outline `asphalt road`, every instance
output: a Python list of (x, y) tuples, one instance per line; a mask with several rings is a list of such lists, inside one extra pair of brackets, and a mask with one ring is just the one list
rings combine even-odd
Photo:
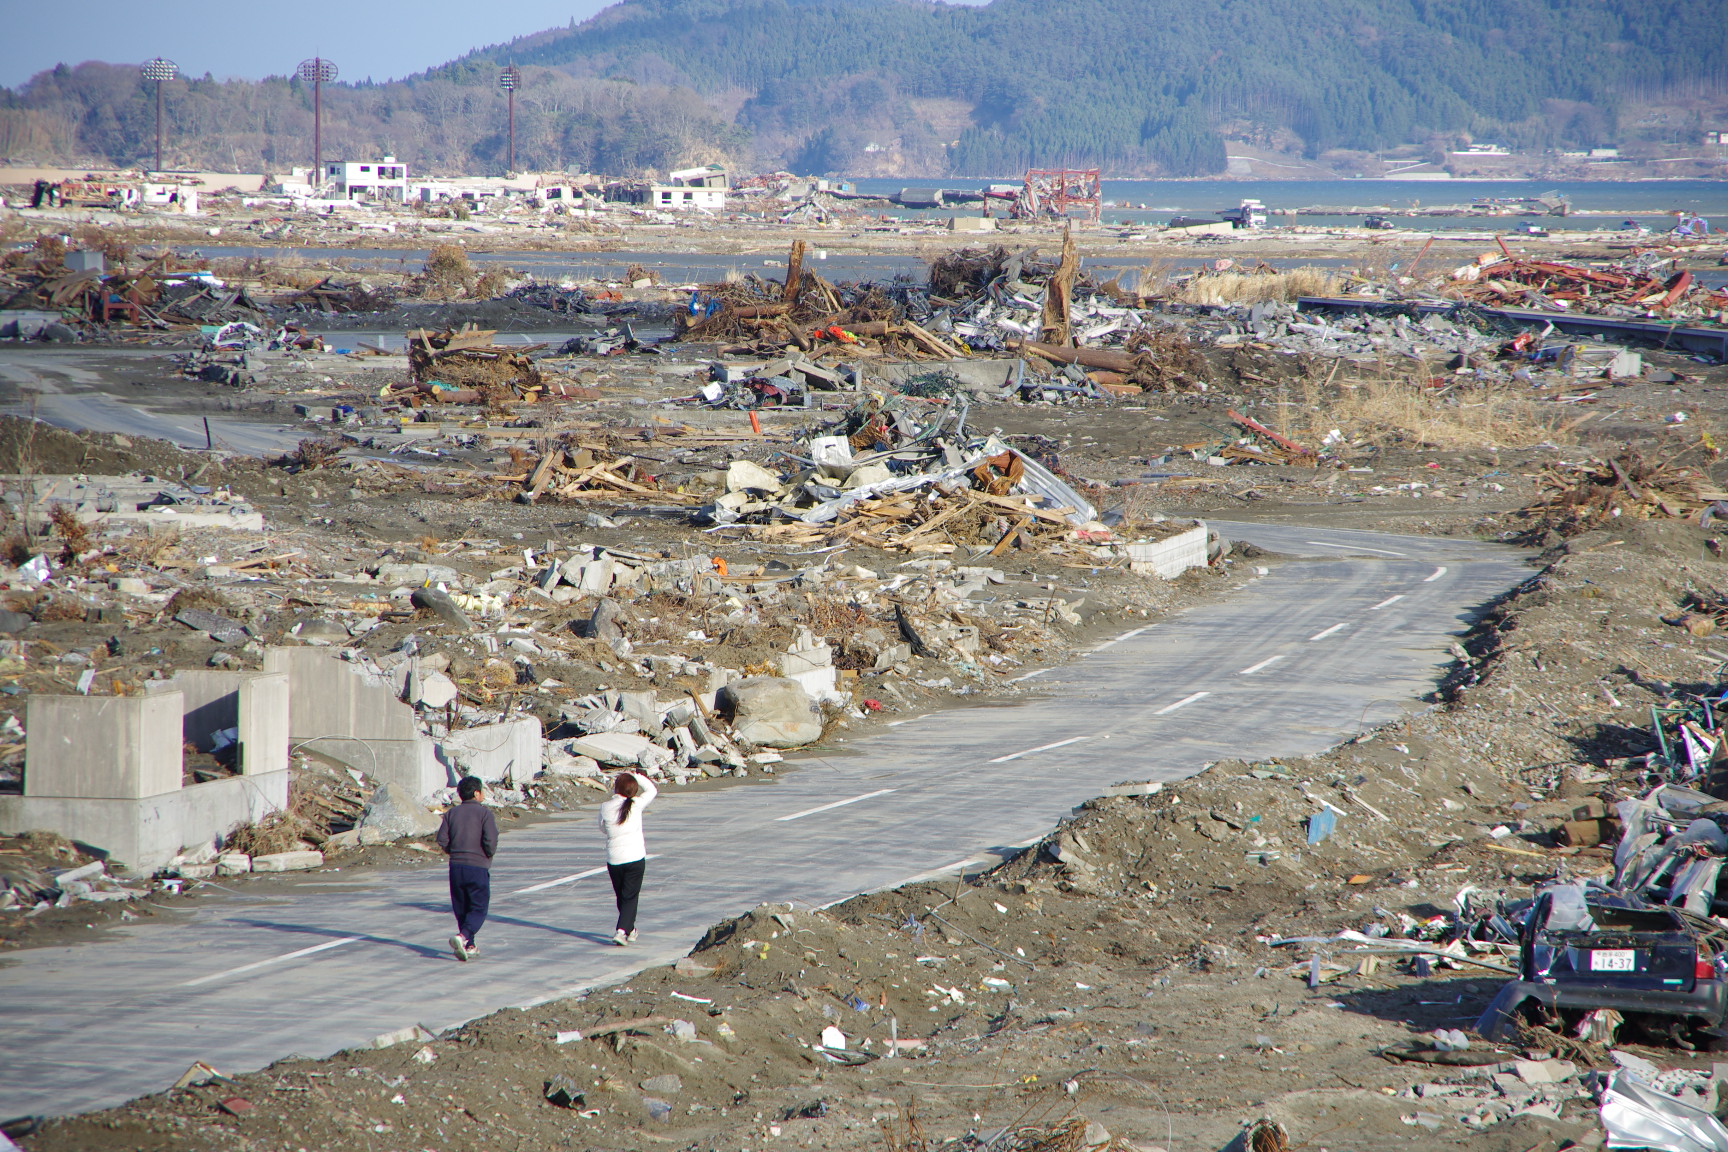
[[(161, 382), (166, 367), (161, 350), (34, 346), (0, 347), (0, 410), (9, 415), (33, 416), (56, 427), (162, 439), (186, 448), (207, 447), (203, 420), (208, 418), (214, 447), (250, 456), (292, 450), (306, 434), (294, 424), (241, 420), (198, 398), (181, 394), (183, 380), (163, 390)], [(133, 376), (123, 397), (112, 394), (117, 378), (124, 381)]]
[(640, 945), (624, 950), (608, 944), (612, 912), (602, 845), (591, 813), (558, 817), (505, 837), (494, 870), (494, 899), (478, 962), (459, 965), (443, 944), (452, 929), (442, 869), (363, 874), (307, 873), (296, 896), (215, 895), (180, 923), (133, 925), (101, 941), (13, 954), (0, 976), (0, 1115), (86, 1111), (167, 1087), (196, 1059), (228, 1072), (254, 1069), (293, 1052), (317, 1057), (417, 1023), (436, 1031), (502, 1008), (558, 998), (682, 956), (712, 922), (771, 900), (819, 905), (919, 877), (981, 867), (1042, 834), (1073, 807), (1115, 782), (1187, 778), (1215, 759), (1315, 752), (1416, 706), (1473, 610), (1530, 574), (1512, 550), (1474, 543), (1300, 527), (1222, 524), (1223, 533), (1293, 557), (1233, 595), (1112, 638), (1072, 664), (1028, 677), (1039, 690), (1023, 702), (912, 716), (844, 751), (796, 758), (796, 769), (766, 782), (695, 795), (668, 788), (648, 814), (649, 863)]

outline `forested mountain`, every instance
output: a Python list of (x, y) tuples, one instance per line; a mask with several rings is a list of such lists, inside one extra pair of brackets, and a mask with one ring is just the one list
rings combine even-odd
[[(974, 176), (1011, 175), (1030, 165), (1100, 164), (1116, 175), (1202, 175), (1224, 167), (1224, 134), (1279, 141), (1314, 156), (1334, 148), (1372, 149), (1465, 131), (1528, 148), (1616, 143), (1627, 101), (1728, 95), (1728, 4), (1720, 0), (999, 0), (978, 8), (907, 0), (625, 0), (584, 23), (487, 49), (398, 84), (326, 88), (326, 135), (339, 150), (394, 151), (418, 167), (496, 169), (503, 141), (496, 67), (513, 61), (528, 73), (519, 97), (518, 155), (526, 166), (629, 170), (723, 157), (810, 172), (859, 172), (890, 152), (900, 170)], [(0, 153), (137, 160), (150, 144), (150, 99), (132, 73), (85, 65), (44, 74), (0, 101)], [(303, 160), (311, 100), (297, 82), (217, 83), (176, 84), (170, 106), (196, 130), (175, 132), (188, 161), (278, 167)]]

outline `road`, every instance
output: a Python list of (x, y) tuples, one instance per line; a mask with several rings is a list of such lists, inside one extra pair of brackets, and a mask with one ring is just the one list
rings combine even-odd
[(650, 860), (640, 945), (624, 950), (609, 945), (610, 894), (593, 814), (565, 814), (506, 836), (494, 870), (494, 902), (479, 961), (461, 966), (444, 949), (450, 926), (442, 869), (305, 876), (295, 896), (214, 895), (180, 923), (135, 924), (102, 941), (16, 953), (0, 974), (0, 1115), (86, 1111), (169, 1086), (195, 1059), (240, 1072), (292, 1053), (318, 1057), (416, 1023), (436, 1031), (502, 1008), (558, 998), (682, 956), (712, 922), (773, 900), (819, 905), (923, 876), (981, 868), (1044, 833), (1055, 820), (1114, 782), (1185, 779), (1223, 756), (1258, 758), (1318, 751), (1407, 711), (1432, 685), (1446, 647), (1481, 605), (1531, 574), (1511, 550), (1477, 543), (1298, 527), (1218, 524), (1223, 533), (1292, 557), (1231, 595), (1116, 636), (1070, 664), (1027, 677), (1039, 690), (1013, 705), (952, 709), (902, 720), (844, 751), (794, 757), (796, 769), (761, 783), (692, 795), (668, 788), (648, 814)]
[[(223, 414), (217, 406), (180, 393), (185, 382), (174, 379), (170, 389), (158, 392), (166, 367), (161, 350), (154, 349), (72, 348), (26, 346), (0, 348), (0, 413), (35, 417), (56, 427), (162, 439), (186, 448), (206, 448), (205, 407), (215, 447), (247, 455), (277, 454), (293, 449), (307, 433), (288, 423), (250, 421)], [(114, 379), (136, 373), (135, 395), (111, 395)]]

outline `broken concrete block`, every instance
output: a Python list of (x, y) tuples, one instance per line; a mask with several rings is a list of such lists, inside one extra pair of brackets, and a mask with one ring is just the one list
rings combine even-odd
[(903, 642), (886, 645), (881, 649), (873, 663), (873, 670), (880, 671), (889, 669), (909, 662), (913, 654), (911, 645)]
[(588, 735), (569, 741), (565, 746), (572, 756), (586, 756), (604, 764), (627, 766), (636, 766), (644, 750), (657, 747), (647, 738), (640, 735), (618, 732), (603, 732)]
[(636, 719), (643, 731), (654, 731), (660, 728), (660, 713), (657, 699), (654, 691), (619, 691), (618, 696), (617, 710), (625, 715)]
[(555, 751), (548, 755), (545, 771), (557, 775), (577, 777), (595, 777), (600, 775), (600, 766), (595, 758), (585, 755), (574, 755), (560, 751)]
[(607, 598), (602, 598), (596, 606), (587, 624), (587, 635), (617, 650), (619, 645), (626, 641), (621, 621), (622, 613), (616, 602)]
[(306, 642), (340, 643), (349, 639), (349, 632), (345, 627), (333, 621), (318, 616), (301, 622), (294, 627), (292, 634)]
[(378, 581), (383, 584), (422, 587), (437, 583), (458, 583), (462, 577), (455, 569), (443, 565), (420, 563), (390, 563), (380, 565), (374, 573)]
[(778, 677), (756, 676), (733, 682), (720, 691), (721, 706), (732, 711), (734, 731), (738, 739), (746, 743), (774, 747), (792, 747), (812, 742), (821, 736), (823, 726), (821, 713), (815, 701), (798, 682)]
[(246, 638), (244, 625), (227, 617), (195, 608), (186, 608), (175, 615), (175, 620), (195, 630), (206, 632), (219, 643), (239, 643)]
[(359, 826), (362, 830), (373, 829), (391, 839), (433, 835), (441, 822), (401, 785), (396, 783), (386, 783), (375, 790), (366, 805)]
[(216, 872), (221, 875), (238, 875), (247, 873), (252, 870), (252, 863), (251, 858), (248, 854), (237, 852), (224, 852), (216, 859)]
[(595, 594), (603, 594), (611, 588), (617, 575), (619, 566), (611, 558), (603, 556), (581, 565), (578, 570), (576, 584), (580, 592)]
[(449, 594), (434, 588), (422, 587), (413, 589), (410, 599), (413, 606), (431, 613), (440, 620), (465, 631), (473, 631), (474, 626), (468, 616)]
[(323, 853), (313, 850), (292, 851), (255, 856), (252, 859), (252, 871), (257, 872), (282, 872), (315, 869), (323, 865)]
[(442, 672), (411, 675), (408, 682), (407, 694), (409, 703), (433, 709), (443, 709), (458, 699), (459, 693), (457, 684)]
[(770, 493), (780, 493), (784, 486), (776, 475), (761, 466), (746, 460), (738, 460), (730, 463), (726, 471), (726, 486), (728, 493), (737, 493), (752, 490)]

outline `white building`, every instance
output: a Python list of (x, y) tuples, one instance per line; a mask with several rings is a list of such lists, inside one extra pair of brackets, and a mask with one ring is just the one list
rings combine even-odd
[(650, 206), (665, 210), (678, 210), (693, 209), (713, 211), (723, 210), (727, 193), (726, 188), (686, 187), (678, 185), (653, 184), (650, 191)]
[(393, 156), (385, 156), (382, 161), (369, 162), (349, 161), (332, 162), (325, 165), (325, 183), (329, 188), (328, 194), (332, 199), (349, 200), (387, 200), (399, 203), (405, 202), (408, 196), (407, 167)]
[(669, 172), (667, 184), (655, 183), (650, 186), (649, 206), (664, 210), (678, 210), (693, 209), (709, 211), (723, 211), (728, 188), (728, 178), (725, 168), (719, 165), (707, 165), (700, 167)]

